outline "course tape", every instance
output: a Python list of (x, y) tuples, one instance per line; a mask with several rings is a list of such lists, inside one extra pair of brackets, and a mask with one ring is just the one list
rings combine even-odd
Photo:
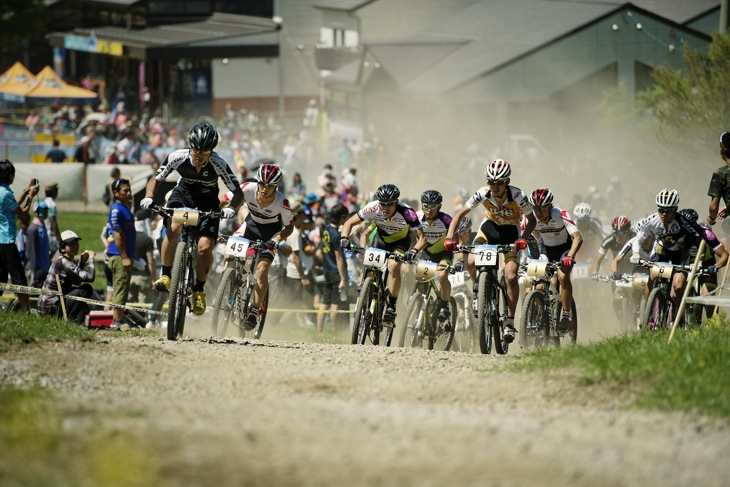
[[(67, 300), (74, 300), (94, 305), (133, 310), (145, 313), (160, 315), (167, 315), (167, 311), (153, 311), (148, 308), (152, 305), (147, 304), (131, 305), (121, 305), (108, 302), (75, 296), (63, 296)], [(0, 283), (0, 290), (30, 295), (47, 295), (60, 296), (61, 292), (12, 284)], [(329, 313), (333, 312), (329, 310), (307, 309), (297, 309), (269, 308), (267, 312), (273, 312), (282, 313), (286, 312), (299, 313)], [(354, 310), (337, 310), (336, 313), (349, 314), (354, 313)]]

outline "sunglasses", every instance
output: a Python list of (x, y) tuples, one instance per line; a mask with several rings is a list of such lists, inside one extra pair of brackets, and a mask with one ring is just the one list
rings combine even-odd
[(212, 154), (212, 151), (203, 151), (198, 149), (192, 148), (191, 147), (191, 152), (196, 155), (208, 155)]
[(537, 212), (541, 212), (548, 211), (550, 207), (546, 206), (536, 206), (532, 209)]
[(627, 230), (624, 230), (620, 231), (614, 231), (615, 234), (619, 236), (623, 236), (627, 234), (628, 232)]
[(261, 182), (257, 182), (260, 186), (268, 188), (277, 187), (278, 185), (278, 183), (275, 183), (269, 184)]
[(423, 204), (422, 206), (424, 210), (431, 210), (438, 209), (439, 205)]
[(382, 207), (387, 207), (394, 206), (396, 203), (396, 201), (386, 202), (382, 202), (382, 201), (378, 204)]
[(487, 180), (487, 184), (490, 186), (502, 186), (507, 184), (507, 181), (505, 180)]
[(676, 208), (658, 208), (658, 213), (663, 214), (670, 214), (675, 212), (676, 210)]

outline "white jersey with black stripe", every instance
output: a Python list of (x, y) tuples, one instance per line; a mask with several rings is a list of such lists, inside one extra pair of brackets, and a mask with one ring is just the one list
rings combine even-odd
[(189, 191), (192, 196), (201, 195), (201, 196), (218, 195), (218, 179), (221, 179), (228, 190), (233, 191), (238, 187), (239, 183), (226, 161), (215, 152), (212, 152), (210, 157), (199, 173), (192, 162), (189, 149), (180, 149), (169, 154), (156, 173), (155, 178), (159, 181), (165, 181), (174, 169), (180, 176), (177, 185)]

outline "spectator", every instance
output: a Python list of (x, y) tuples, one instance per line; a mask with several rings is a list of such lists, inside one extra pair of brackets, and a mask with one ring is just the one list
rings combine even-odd
[[(156, 156), (154, 147), (144, 153), (139, 161), (143, 164), (156, 165), (159, 169), (160, 162), (159, 158)], [(156, 167), (152, 170), (156, 171)]]
[(63, 163), (67, 156), (65, 152), (59, 148), (61, 143), (56, 139), (54, 139), (52, 145), (53, 148), (46, 154), (45, 162), (58, 163)]
[(119, 168), (115, 166), (112, 169), (110, 173), (110, 179), (109, 179), (102, 197), (103, 202), (108, 206), (111, 206), (114, 202), (113, 194), (112, 189), (112, 185), (115, 181), (119, 180), (121, 176), (121, 172)]
[[(127, 301), (131, 277), (133, 253), (136, 247), (136, 232), (134, 222), (134, 217), (130, 209), (132, 195), (129, 180), (125, 179), (118, 179), (112, 183), (111, 187), (115, 201), (110, 210), (108, 219), (113, 238), (107, 251), (109, 258), (109, 266), (112, 272), (113, 280), (113, 293), (111, 301), (113, 305), (124, 305)], [(112, 328), (120, 330), (124, 327), (124, 312), (122, 308), (114, 307)]]
[(58, 195), (59, 189), (58, 183), (53, 182), (45, 185), (45, 197), (44, 201), (48, 209), (47, 213), (47, 217), (44, 221), (49, 238), (50, 258), (52, 258), (58, 248), (60, 241), (60, 233), (57, 216), (57, 207), (55, 199)]
[(354, 153), (347, 139), (343, 137), (341, 146), (338, 150), (338, 157), (341, 168), (347, 168), (353, 165), (354, 161)]
[(332, 327), (336, 329), (338, 307), (340, 302), (345, 300), (340, 298), (347, 295), (348, 281), (347, 267), (340, 241), (340, 235), (338, 228), (348, 219), (349, 213), (347, 208), (342, 204), (338, 204), (330, 210), (328, 217), (328, 223), (323, 230), (317, 254), (322, 264), (324, 275), (324, 280), (321, 299), (319, 308), (320, 312), (317, 316), (317, 331), (322, 332), (324, 327), (325, 311), (329, 308)]
[(127, 164), (140, 164), (143, 156), (142, 145), (142, 139), (136, 138), (133, 145), (130, 149), (127, 158)]
[(85, 164), (96, 164), (96, 154), (97, 152), (94, 146), (95, 132), (91, 131), (90, 134), (81, 138), (78, 146), (74, 154), (74, 162), (81, 162)]
[(156, 270), (154, 254), (155, 245), (153, 240), (147, 230), (148, 226), (149, 214), (148, 210), (138, 210), (135, 214), (135, 228), (136, 232), (135, 257), (135, 263), (133, 267), (130, 283), (128, 300), (132, 302), (151, 303), (155, 300), (155, 294), (152, 288), (152, 283), (156, 278)]
[(117, 143), (115, 147), (118, 159), (120, 164), (129, 164), (129, 156), (130, 152), (134, 146), (133, 134), (131, 130), (125, 130), (121, 139)]
[[(7, 159), (0, 162), (0, 282), (6, 282), (9, 274), (12, 284), (27, 286), (27, 281), (16, 242), (17, 228), (17, 219), (21, 220), (21, 224), (28, 225), (29, 211), (32, 199), (40, 190), (36, 180), (32, 180), (17, 199), (10, 187), (15, 178), (15, 166)], [(29, 308), (28, 294), (17, 294), (20, 309), (27, 312)]]
[[(720, 137), (720, 156), (725, 164), (713, 172), (707, 194), (711, 197), (709, 208), (709, 213), (707, 219), (707, 224), (714, 225), (717, 219), (725, 219), (728, 215), (728, 206), (730, 203), (730, 132), (723, 132)], [(720, 201), (724, 201), (725, 207), (720, 210)]]
[[(297, 306), (304, 305), (305, 292), (310, 290), (313, 284), (309, 278), (307, 270), (309, 266), (306, 264), (312, 260), (307, 257), (302, 244), (302, 239), (306, 238), (303, 234), (307, 216), (301, 203), (295, 201), (292, 204), (291, 211), (293, 218), (292, 222), (294, 228), (291, 235), (286, 240), (286, 245), (291, 251), (288, 257), (286, 272), (286, 277), (284, 287), (289, 302)], [(285, 323), (290, 319), (291, 315), (287, 312), (282, 315), (281, 322)], [(301, 319), (299, 323), (303, 323)]]
[(50, 240), (45, 225), (44, 220), (47, 218), (48, 208), (45, 202), (41, 201), (34, 206), (35, 217), (26, 232), (25, 255), (26, 262), (25, 267), (29, 284), (34, 287), (38, 287), (42, 286), (50, 268)]
[(306, 193), (306, 187), (302, 180), (301, 174), (298, 172), (293, 175), (291, 187), (289, 191), (289, 200), (301, 200), (305, 197)]
[[(61, 285), (61, 291), (64, 297), (80, 297), (89, 299), (93, 298), (95, 293), (90, 283), (94, 281), (95, 277), (94, 259), (95, 253), (90, 250), (86, 250), (80, 255), (79, 262), (75, 263), (75, 258), (79, 250), (79, 240), (81, 240), (76, 233), (70, 230), (62, 231), (59, 247), (59, 256), (53, 261), (42, 288), (47, 291), (58, 291), (58, 284), (56, 280), (57, 275)], [(75, 321), (78, 325), (83, 325), (89, 312), (89, 305), (83, 302), (70, 299), (65, 302), (67, 316), (70, 321)], [(42, 314), (48, 314), (61, 315), (62, 311), (58, 295), (43, 295), (39, 299), (37, 306), (38, 311)]]

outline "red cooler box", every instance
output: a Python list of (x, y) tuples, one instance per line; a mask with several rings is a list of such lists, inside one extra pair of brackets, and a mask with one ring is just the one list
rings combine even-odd
[(108, 328), (111, 326), (113, 319), (113, 311), (90, 311), (86, 319), (86, 323), (89, 328)]

